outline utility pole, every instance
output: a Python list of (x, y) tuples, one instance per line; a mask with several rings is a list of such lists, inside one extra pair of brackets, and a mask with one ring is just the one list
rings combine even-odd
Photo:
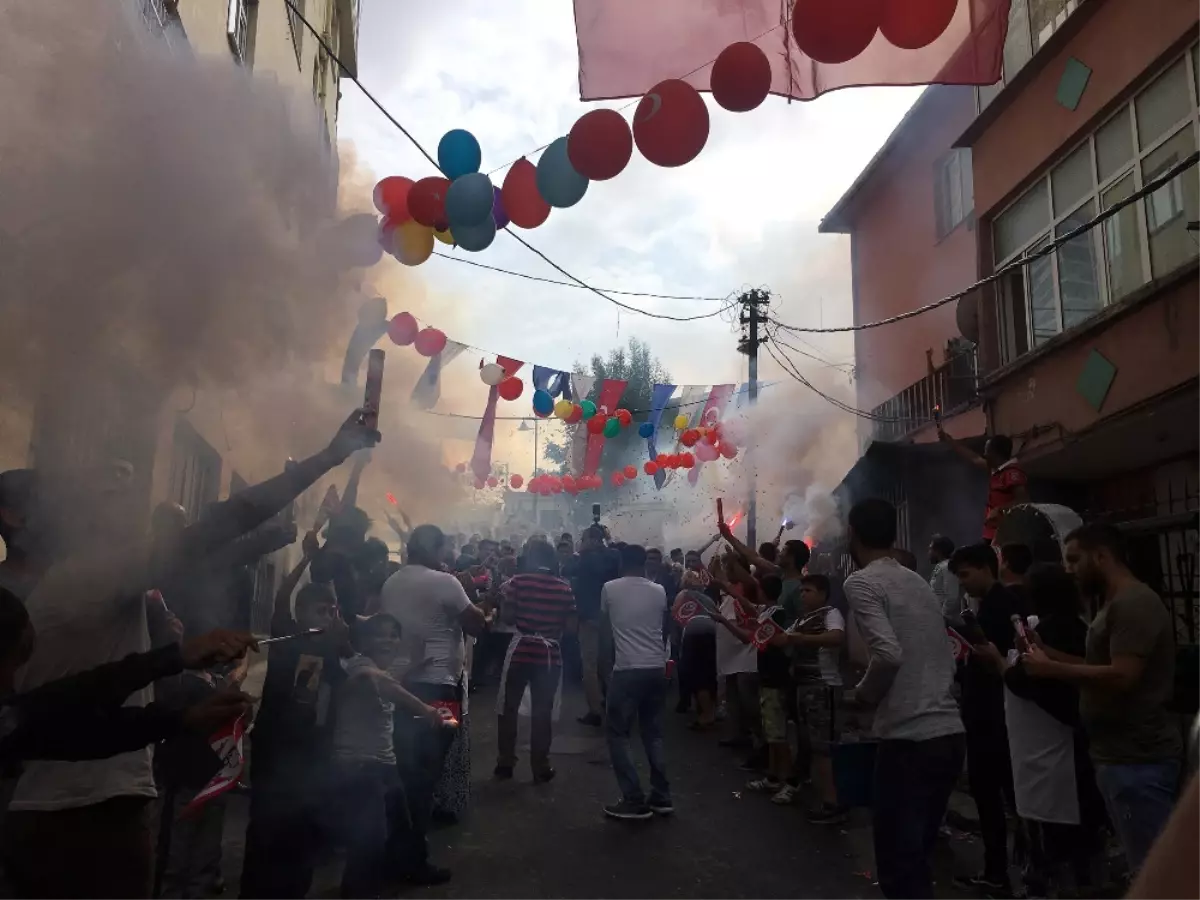
[[(750, 407), (756, 405), (758, 394), (758, 348), (765, 339), (760, 336), (760, 324), (765, 323), (765, 315), (770, 299), (770, 293), (763, 289), (752, 289), (742, 294), (738, 302), (742, 305), (739, 321), (743, 328), (737, 349), (748, 356), (748, 390)], [(748, 444), (743, 463), (749, 471), (750, 481), (747, 515), (747, 545), (757, 550), (757, 480), (751, 445)]]

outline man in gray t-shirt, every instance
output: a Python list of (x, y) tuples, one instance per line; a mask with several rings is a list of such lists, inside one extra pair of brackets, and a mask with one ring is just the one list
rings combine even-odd
[[(642, 546), (626, 545), (621, 548), (621, 577), (608, 581), (601, 590), (601, 616), (612, 632), (615, 658), (606, 706), (606, 730), (612, 766), (622, 793), (621, 801), (604, 807), (605, 814), (617, 819), (649, 819), (653, 814), (667, 815), (673, 811), (666, 774), (662, 732), (662, 719), (667, 683), (665, 675), (665, 624), (669, 612), (664, 588), (645, 577), (646, 551)], [(635, 719), (638, 723), (651, 773), (651, 793), (648, 799), (643, 792), (637, 770), (630, 755), (629, 738)]]
[(881, 892), (888, 897), (927, 897), (933, 895), (931, 857), (938, 830), (965, 758), (963, 727), (950, 692), (954, 664), (940, 607), (927, 581), (895, 561), (896, 511), (886, 500), (870, 499), (858, 502), (848, 514), (850, 551), (860, 569), (846, 579), (844, 589), (851, 615), (868, 648), (869, 666), (855, 690), (856, 701), (877, 705), (874, 728), (879, 741), (874, 769), (873, 816), (875, 854)]

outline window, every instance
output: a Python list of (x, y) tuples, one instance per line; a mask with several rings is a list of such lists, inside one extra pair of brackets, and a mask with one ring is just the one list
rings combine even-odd
[[(1006, 363), (1093, 316), (1107, 304), (1122, 299), (1152, 279), (1165, 276), (1200, 255), (1200, 246), (1185, 224), (1200, 217), (1200, 183), (1196, 169), (1189, 169), (1139, 202), (1124, 207), (1100, 227), (1081, 234), (1049, 256), (1033, 261), (1003, 279), (998, 292), (1001, 358)], [(1168, 67), (993, 220), (993, 241), (996, 269), (1037, 252), (1038, 248), (1092, 220), (1100, 210), (1110, 209), (1196, 151), (1198, 123), (1194, 70), (1196, 55), (1195, 46)], [(1030, 9), (1042, 16), (1055, 3), (1030, 1)], [(1059, 4), (1058, 16), (1071, 11), (1070, 4)]]
[(995, 84), (977, 88), (977, 109), (982, 111), (994, 98), (1047, 42), (1050, 38), (1082, 4), (1085, 0), (1012, 0), (1009, 10), (1009, 19), (1003, 54), (1003, 70), (1001, 80)]
[(961, 148), (950, 151), (935, 164), (934, 196), (936, 233), (939, 240), (947, 236), (963, 221), (969, 217), (973, 210), (973, 187), (970, 149)]
[(257, 17), (257, 0), (228, 0), (227, 15), (227, 35), (231, 49), (237, 61), (248, 67), (252, 66), (254, 34)]

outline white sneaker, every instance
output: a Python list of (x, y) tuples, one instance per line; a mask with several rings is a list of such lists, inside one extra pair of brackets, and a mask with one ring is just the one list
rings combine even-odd
[(798, 789), (788, 784), (784, 784), (771, 798), (772, 802), (779, 805), (790, 805), (795, 801), (798, 791)]

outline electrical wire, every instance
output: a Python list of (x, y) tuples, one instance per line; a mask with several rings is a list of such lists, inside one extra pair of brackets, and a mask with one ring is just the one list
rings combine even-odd
[(1133, 203), (1153, 193), (1196, 164), (1200, 159), (1200, 152), (1194, 152), (1126, 198), (1105, 209), (1101, 213), (1045, 245), (1037, 251), (1010, 262), (961, 291), (915, 309), (873, 322), (846, 326), (823, 328), (809, 328), (790, 325), (775, 319), (768, 320), (777, 327), (792, 333), (841, 333), (863, 331), (902, 321), (920, 315), (961, 299), (974, 291), (993, 283), (1039, 259), (1046, 257), (1074, 239), (1090, 231)]
[[(451, 261), (494, 272), (532, 281), (576, 289), (585, 289), (579, 284), (516, 271), (475, 261), (471, 259), (434, 250), (433, 255)], [(729, 299), (729, 295), (722, 297), (708, 297), (692, 295), (679, 295), (619, 290), (610, 288), (600, 288), (606, 293), (614, 295), (684, 301), (724, 302)]]
[(898, 417), (890, 417), (882, 416), (861, 410), (822, 391), (809, 381), (782, 352), (777, 352), (774, 339), (769, 336), (764, 345), (769, 354), (787, 375), (838, 409), (866, 420), (882, 423), (893, 423), (903, 420)]
[[(593, 293), (619, 308), (651, 318), (679, 322), (690, 322), (718, 316), (736, 304), (736, 300), (710, 313), (687, 316), (676, 316), (648, 311), (624, 303), (585, 282), (551, 259), (507, 226), (504, 231), (527, 249), (576, 285)], [(320, 34), (297, 7), (293, 0), (282, 1), (316, 39), (325, 53), (336, 63), (343, 75), (358, 87), (363, 94), (406, 138), (438, 171), (442, 171), (437, 161), (411, 133), (405, 128), (344, 64)]]

